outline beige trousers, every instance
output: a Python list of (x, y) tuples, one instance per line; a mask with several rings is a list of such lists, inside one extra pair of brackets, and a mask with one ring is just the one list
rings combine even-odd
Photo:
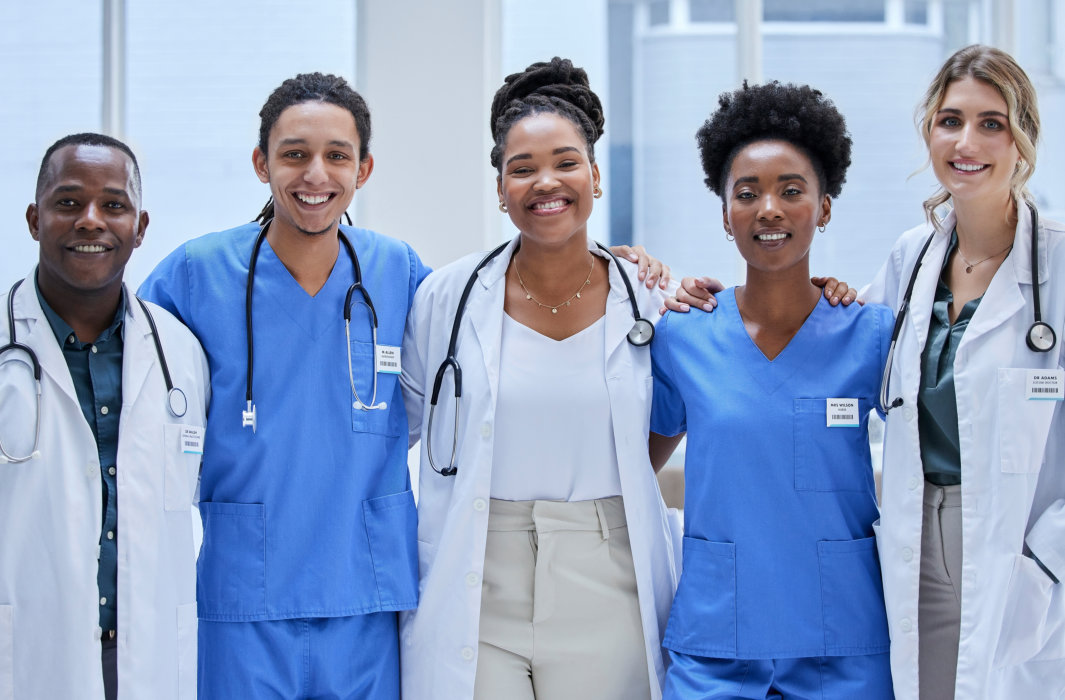
[(942, 487), (926, 482), (923, 507), (918, 625), (919, 635), (919, 687), (921, 700), (952, 700), (954, 696), (960, 629), (961, 597), (962, 537), (961, 485)]
[(491, 500), (482, 590), (479, 646), (474, 700), (646, 700), (650, 695), (647, 661), (632, 558), (622, 498), (574, 502)]

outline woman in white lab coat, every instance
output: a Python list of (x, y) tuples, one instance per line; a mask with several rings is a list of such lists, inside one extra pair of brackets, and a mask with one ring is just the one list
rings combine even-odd
[[(894, 307), (901, 324), (885, 400), (890, 409), (886, 426), (881, 520), (878, 535), (890, 631), (894, 689), (898, 699), (1065, 698), (1065, 559), (1065, 418), (1061, 407), (1065, 324), (1065, 229), (1038, 216), (1024, 185), (1034, 169), (1039, 123), (1034, 88), (1020, 67), (1005, 52), (973, 45), (954, 54), (936, 76), (918, 113), (932, 168), (942, 189), (924, 204), (930, 222), (904, 234), (863, 298)], [(1035, 337), (1029, 347), (1029, 334), (1038, 313), (1058, 337), (1055, 345)], [(1032, 301), (1037, 286), (1042, 308)], [(1034, 272), (1032, 245), (1038, 243)]]
[[(419, 507), (420, 605), (401, 624), (403, 695), (410, 698), (583, 698), (609, 700), (660, 698), (664, 666), (660, 641), (677, 579), (670, 525), (646, 451), (652, 381), (649, 348), (629, 342), (636, 304), (641, 317), (656, 320), (662, 292), (639, 283), (635, 264), (614, 261), (587, 236), (587, 220), (601, 192), (593, 145), (602, 132), (602, 109), (583, 71), (558, 58), (509, 76), (493, 103), (492, 124), (500, 206), (521, 232), (477, 270), (482, 254), (467, 257), (430, 275), (418, 291), (408, 322), (402, 361), (413, 440), (422, 437)], [(447, 355), (457, 308), (463, 309), (454, 347), (461, 373), (461, 399), (454, 398), (457, 370), (435, 377)], [(429, 406), (434, 382), (441, 384), (435, 416)], [(458, 446), (450, 472), (453, 434)], [(633, 292), (627, 291), (622, 275), (629, 276)], [(469, 299), (459, 300), (469, 281)]]

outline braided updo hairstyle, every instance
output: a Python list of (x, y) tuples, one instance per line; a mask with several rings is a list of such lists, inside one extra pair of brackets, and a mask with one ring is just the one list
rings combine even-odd
[(767, 140), (785, 141), (796, 147), (808, 157), (819, 180), (821, 193), (836, 199), (841, 192), (851, 160), (851, 139), (847, 131), (845, 120), (832, 102), (819, 91), (807, 85), (782, 84), (776, 81), (752, 87), (745, 82), (742, 88), (719, 96), (719, 107), (697, 132), (696, 137), (706, 178), (705, 183), (716, 194), (723, 197), (733, 160), (742, 149), (753, 142)]
[(534, 63), (521, 72), (509, 75), (494, 96), (491, 109), (490, 126), (494, 144), (491, 154), (491, 163), (499, 172), (508, 133), (513, 125), (525, 117), (541, 113), (556, 113), (573, 122), (585, 139), (590, 160), (594, 163), (594, 144), (604, 132), (604, 115), (600, 99), (590, 88), (587, 73), (567, 59), (556, 57), (549, 62)]

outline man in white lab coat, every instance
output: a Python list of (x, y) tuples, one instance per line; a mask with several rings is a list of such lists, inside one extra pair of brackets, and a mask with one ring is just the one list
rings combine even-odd
[(206, 359), (194, 336), (166, 311), (143, 303), (126, 290), (121, 279), (131, 251), (142, 243), (149, 217), (141, 208), (141, 179), (136, 159), (126, 144), (99, 134), (76, 134), (56, 141), (43, 158), (34, 201), (26, 210), (30, 233), (40, 244), (38, 267), (0, 298), (0, 562), (0, 698), (195, 698), (195, 576), (191, 508), (195, 496), (209, 386)]

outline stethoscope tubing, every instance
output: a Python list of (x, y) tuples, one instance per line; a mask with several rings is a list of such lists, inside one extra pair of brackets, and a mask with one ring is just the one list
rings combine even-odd
[[(462, 389), (462, 370), (457, 358), (457, 345), (461, 323), (469, 296), (481, 270), (506, 249), (510, 242), (505, 242), (485, 255), (471, 273), (460, 296), (454, 317), (446, 356), (436, 373), (430, 398), (430, 407), (425, 440), (430, 467), (442, 476), (456, 476), (458, 469), (455, 461), (457, 453), (457, 440)], [(454, 417), (454, 427), (450, 461), (444, 468), (437, 467), (432, 448), (433, 421), (443, 380), (448, 369), (452, 369), (453, 377), (455, 406)], [(654, 335), (654, 326), (641, 316), (634, 289), (617, 257), (603, 244), (596, 242), (597, 247), (613, 261), (624, 283), (634, 319), (634, 325), (627, 335), (628, 343), (638, 347), (649, 345)]]
[[(1051, 327), (1042, 321), (1038, 269), (1038, 242), (1039, 218), (1037, 208), (1030, 202), (1026, 202), (1032, 216), (1031, 231), (1031, 269), (1033, 296), (1033, 321), (1026, 335), (1026, 344), (1032, 351), (1037, 353), (1048, 352), (1056, 346), (1056, 335)], [(889, 402), (889, 385), (896, 345), (911, 302), (914, 286), (925, 255), (936, 235), (935, 230), (923, 245), (911, 274), (896, 316), (881, 381), (879, 401), (881, 410), (885, 415), (893, 409), (902, 406), (904, 402), (900, 396)]]

